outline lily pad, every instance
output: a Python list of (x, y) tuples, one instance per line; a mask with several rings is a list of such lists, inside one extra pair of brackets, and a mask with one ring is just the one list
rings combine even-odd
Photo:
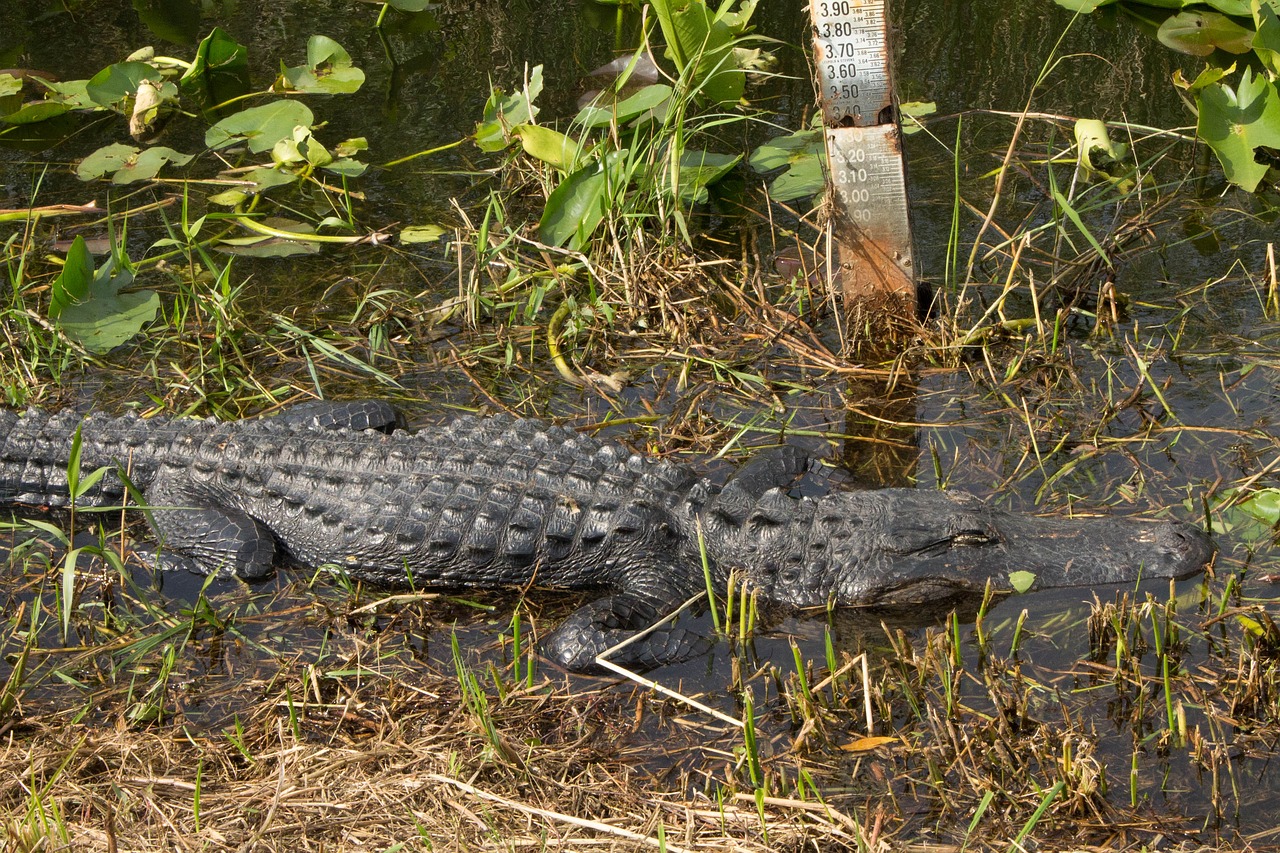
[(447, 231), (442, 227), (437, 225), (407, 226), (400, 234), (400, 243), (411, 244), (437, 242)]
[(101, 107), (123, 111), (123, 105), (126, 100), (132, 97), (143, 80), (149, 80), (160, 86), (164, 80), (160, 71), (145, 62), (129, 61), (108, 66), (90, 79), (86, 85), (86, 94), (93, 103)]
[(56, 101), (45, 100), (26, 104), (17, 110), (3, 117), (4, 123), (12, 125), (24, 125), (38, 123), (67, 113), (71, 110), (66, 104)]
[(124, 184), (153, 179), (168, 162), (182, 167), (192, 160), (194, 155), (187, 155), (163, 146), (154, 147), (142, 150), (119, 142), (98, 149), (83, 160), (77, 168), (77, 177), (84, 181), (94, 180), (110, 173), (114, 184)]
[(1264, 74), (1254, 75), (1251, 69), (1245, 68), (1236, 91), (1221, 82), (1207, 86), (1198, 94), (1199, 115), (1197, 133), (1212, 148), (1221, 164), (1228, 180), (1252, 193), (1267, 174), (1268, 165), (1256, 161), (1255, 152), (1259, 147), (1280, 148), (1280, 93)]
[(678, 189), (680, 199), (687, 203), (705, 203), (709, 198), (708, 188), (720, 180), (734, 168), (742, 159), (742, 155), (730, 155), (691, 149), (687, 149), (681, 154), (679, 165)]
[(785, 167), (785, 171), (771, 182), (769, 190), (770, 199), (779, 202), (788, 202), (815, 196), (825, 190), (827, 184), (825, 138), (822, 130), (802, 130), (769, 141), (756, 148), (752, 153), (747, 163), (757, 172), (770, 172)]
[(314, 122), (313, 112), (300, 101), (283, 99), (268, 104), (247, 108), (220, 121), (208, 130), (205, 137), (205, 145), (215, 150), (243, 141), (252, 153), (260, 153), (271, 150), (280, 140), (291, 138), (296, 127), (310, 127)]
[(207, 109), (249, 92), (250, 84), (246, 48), (233, 39), (218, 26), (200, 42), (191, 64), (179, 80), (180, 87)]
[(355, 66), (349, 53), (334, 40), (322, 35), (312, 35), (308, 41), (306, 65), (284, 69), (282, 77), (286, 88), (297, 92), (317, 94), (339, 94), (356, 92), (365, 80), (365, 73)]
[(1254, 492), (1238, 504), (1239, 508), (1255, 518), (1270, 526), (1280, 525), (1280, 489), (1272, 488), (1263, 488)]
[(1014, 590), (1020, 594), (1028, 591), (1033, 585), (1037, 577), (1035, 573), (1023, 570), (1009, 572), (1009, 581)]
[(1186, 10), (1171, 16), (1162, 23), (1156, 33), (1159, 41), (1174, 50), (1196, 56), (1208, 56), (1218, 48), (1234, 54), (1249, 53), (1253, 47), (1254, 31), (1236, 23), (1226, 16), (1216, 12), (1197, 10)]
[(82, 237), (77, 237), (73, 243), (62, 272), (52, 286), (50, 317), (67, 335), (91, 352), (104, 353), (134, 337), (145, 326), (155, 320), (160, 306), (159, 296), (152, 291), (119, 292), (134, 281), (133, 270), (123, 256), (112, 255), (94, 272), (92, 260)]

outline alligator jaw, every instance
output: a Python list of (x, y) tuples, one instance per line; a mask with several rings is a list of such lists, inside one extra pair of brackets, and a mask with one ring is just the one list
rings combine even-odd
[(1107, 518), (1050, 518), (1014, 515), (991, 510), (983, 535), (971, 529), (911, 552), (894, 554), (852, 588), (842, 588), (840, 597), (844, 603), (910, 605), (949, 597), (957, 599), (983, 595), (989, 581), (994, 592), (1065, 587), (1087, 587), (1134, 583), (1143, 579), (1187, 577), (1206, 567), (1214, 552), (1206, 534), (1186, 523)]

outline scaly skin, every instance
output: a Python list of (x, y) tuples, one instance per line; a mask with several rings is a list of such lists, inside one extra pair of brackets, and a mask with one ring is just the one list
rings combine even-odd
[[(383, 586), (599, 588), (611, 593), (573, 613), (543, 644), (543, 653), (570, 669), (590, 669), (597, 655), (705, 588), (698, 541), (700, 531), (715, 581), (722, 586), (737, 567), (765, 600), (792, 606), (915, 602), (983, 591), (988, 581), (1007, 591), (1010, 571), (1029, 571), (1039, 587), (1129, 582), (1139, 577), (1183, 577), (1206, 564), (1212, 552), (1205, 537), (1187, 525), (1110, 519), (1045, 519), (1010, 515), (962, 493), (893, 490), (835, 493), (819, 499), (793, 499), (779, 488), (793, 477), (800, 461), (794, 452), (763, 456), (720, 490), (684, 467), (537, 421), (467, 417), (414, 434), (340, 430), (340, 425), (378, 426), (366, 403), (309, 409), (284, 418), (230, 423), (0, 412), (0, 502), (64, 506), (71, 436), (81, 430), (81, 470), (111, 469), (78, 503), (111, 506), (124, 500), (120, 470), (143, 492), (165, 563), (249, 579), (266, 577), (282, 554), (307, 566), (336, 565), (355, 578)], [(627, 647), (619, 662), (652, 665), (686, 654), (693, 638), (669, 630)]]

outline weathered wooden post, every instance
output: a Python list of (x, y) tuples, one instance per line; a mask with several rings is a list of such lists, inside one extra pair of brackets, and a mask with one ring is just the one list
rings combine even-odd
[(846, 346), (862, 348), (870, 331), (873, 344), (882, 342), (915, 318), (917, 298), (901, 136), (893, 83), (888, 10), (885, 0), (809, 0), (814, 32), (814, 51), (830, 166), (831, 229), (837, 249), (835, 275), (844, 303)]

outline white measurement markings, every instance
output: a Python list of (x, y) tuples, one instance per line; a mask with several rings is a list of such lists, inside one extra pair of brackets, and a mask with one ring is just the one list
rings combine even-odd
[(884, 2), (872, 0), (811, 0), (811, 16), (814, 26), (815, 55), (821, 87), (820, 95), (824, 111), (825, 123), (829, 126), (847, 125), (864, 126), (878, 124), (881, 110), (892, 105), (893, 96), (889, 73), (888, 34)]
[(895, 123), (870, 127), (829, 128), (826, 133), (832, 185), (838, 206), (856, 229), (861, 240), (877, 243), (877, 251), (908, 277), (913, 277), (912, 248), (900, 132)]

